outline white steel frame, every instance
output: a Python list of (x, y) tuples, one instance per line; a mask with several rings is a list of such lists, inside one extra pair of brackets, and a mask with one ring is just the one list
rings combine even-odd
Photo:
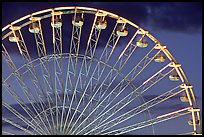
[[(85, 7), (57, 7), (57, 8), (40, 11), (25, 16), (2, 28), (2, 56), (12, 73), (9, 77), (2, 76), (2, 86), (16, 101), (26, 113), (29, 117), (29, 120), (9, 105), (3, 97), (2, 105), (6, 108), (22, 121), (27, 124), (29, 128), (26, 128), (17, 123), (2, 116), (2, 120), (18, 128), (28, 134), (56, 134), (60, 133), (67, 134), (123, 134), (135, 130), (149, 126), (181, 116), (191, 114), (193, 122), (193, 130), (190, 134), (200, 134), (200, 122), (197, 126), (196, 120), (200, 120), (200, 110), (197, 105), (193, 89), (183, 71), (180, 64), (179, 65), (170, 52), (153, 36), (149, 32), (144, 30), (132, 22), (124, 18), (112, 13), (103, 10)], [(72, 30), (71, 41), (69, 47), (69, 53), (63, 53), (62, 31), (62, 27), (56, 27), (52, 26), (52, 41), (54, 50), (52, 55), (47, 54), (41, 22), (41, 20), (51, 17), (54, 25), (54, 19), (58, 16), (61, 20), (65, 14), (73, 14), (74, 19), (78, 16), (83, 18), (85, 14), (94, 14), (94, 19), (89, 36), (87, 41), (84, 55), (80, 54), (80, 43), (83, 26), (78, 26), (72, 25)], [(190, 106), (179, 110), (158, 116), (154, 118), (110, 131), (111, 128), (145, 111), (149, 111), (148, 109), (182, 92), (186, 94)], [(115, 118), (113, 116), (137, 98), (138, 98), (151, 87), (171, 73), (172, 71), (176, 71), (179, 76), (181, 84), (174, 88), (134, 108)], [(124, 76), (121, 71), (138, 47), (133, 41), (140, 34), (142, 38), (147, 37), (155, 44), (145, 56)], [(167, 57), (169, 63), (147, 79), (137, 88), (133, 83), (135, 79), (154, 59), (161, 52)], [(95, 23), (100, 18), (104, 19), (109, 18), (115, 19), (115, 25), (109, 38), (99, 58), (95, 58), (95, 54), (99, 39), (103, 30), (95, 27)], [(114, 64), (109, 65), (109, 61), (115, 50), (122, 36), (116, 35), (116, 30), (119, 25), (123, 27), (130, 25), (136, 29), (134, 34), (118, 57)], [(36, 21), (39, 25), (39, 33), (33, 33), (35, 39), (38, 59), (32, 60), (27, 48), (26, 41), (24, 41), (24, 36), (21, 31), (24, 27)], [(8, 52), (4, 41), (13, 33), (15, 38), (19, 37), (15, 34), (20, 33), (20, 38), (16, 43), (20, 54), (24, 60), (25, 65), (18, 69)], [(13, 76), (18, 83), (32, 107), (31, 109), (18, 94), (8, 81)], [(28, 73), (34, 88), (35, 92), (38, 96), (34, 95), (22, 76)], [(132, 91), (122, 99), (113, 105), (111, 104), (125, 91), (127, 87), (131, 87)], [(38, 62), (43, 78), (43, 84), (39, 81), (40, 77), (37, 73), (37, 65), (33, 65), (35, 61)], [(119, 75), (122, 77), (121, 81), (109, 92), (110, 87)], [(54, 65), (54, 75), (52, 75), (49, 63), (53, 61)], [(97, 62), (92, 73), (91, 69), (93, 62)], [(103, 79), (106, 68), (111, 69)], [(67, 66), (63, 65), (63, 60), (67, 58)], [(77, 68), (79, 63), (79, 59), (82, 60), (79, 71)], [(24, 66), (28, 71), (22, 73), (21, 70)], [(3, 131), (4, 134), (16, 134), (8, 131)], [(84, 100), (89, 97), (88, 103)], [(91, 108), (96, 102), (95, 108)], [(68, 95), (71, 91), (72, 96)], [(76, 97), (80, 94), (81, 98)], [(84, 109), (80, 110), (81, 106)], [(60, 93), (62, 90), (62, 96)]]

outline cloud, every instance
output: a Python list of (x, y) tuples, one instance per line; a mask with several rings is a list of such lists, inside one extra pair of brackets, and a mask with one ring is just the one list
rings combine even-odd
[(202, 8), (201, 3), (197, 2), (144, 2), (138, 2), (128, 3), (120, 2), (118, 3), (101, 3), (101, 8), (103, 7), (108, 11), (112, 12), (121, 16), (137, 24), (142, 27), (146, 25), (150, 26), (154, 29), (164, 30), (168, 31), (185, 32), (196, 32), (196, 29), (198, 29), (202, 27)]
[(202, 24), (202, 10), (201, 3), (195, 3), (191, 2), (187, 3), (173, 2), (169, 3), (161, 3), (152, 5), (148, 5), (144, 8), (146, 8), (148, 14), (146, 18), (146, 22), (147, 24), (151, 24), (154, 28), (163, 30), (176, 31), (183, 32), (187, 32), (191, 31), (192, 32), (194, 31), (195, 33), (195, 29), (197, 29), (201, 28)]
[[(79, 2), (69, 3), (58, 2), (56, 3), (50, 3), (48, 4), (44, 3), (39, 7), (39, 3), (19, 3), (14, 5), (10, 3), (3, 3), (2, 16), (3, 18), (7, 17), (6, 18), (3, 23), (3, 26), (17, 19), (18, 18), (33, 12), (51, 7), (56, 7), (64, 5), (65, 6), (71, 6), (75, 5), (80, 6), (91, 7), (108, 11), (118, 15), (127, 19), (135, 23), (141, 27), (148, 30), (150, 29), (157, 30), (172, 31), (188, 33), (189, 32), (194, 33), (202, 27), (202, 10), (201, 3), (197, 2), (155, 2), (114, 2), (110, 3), (104, 2), (82, 2), (84, 3)], [(36, 57), (37, 53), (34, 39), (32, 34), (29, 33), (27, 28), (24, 33), (26, 36), (27, 47), (30, 53)], [(51, 35), (44, 36), (47, 52), (53, 51), (53, 47), (48, 48), (47, 49), (48, 45), (52, 45), (52, 41), (50, 41)], [(48, 32), (51, 33), (51, 27), (43, 27), (44, 35)], [(14, 7), (17, 11), (15, 16), (7, 16), (13, 10)], [(67, 37), (66, 39), (63, 39), (63, 44), (70, 43)], [(7, 48), (10, 49), (10, 53), (17, 51), (13, 50), (13, 46)], [(63, 25), (63, 29), (71, 31), (71, 27), (64, 27)], [(46, 21), (45, 24), (46, 26), (50, 25), (50, 21)], [(30, 7), (29, 10), (26, 8), (20, 8), (23, 7)], [(72, 25), (68, 20), (69, 26)], [(9, 45), (6, 41), (5, 45)], [(4, 11), (7, 9), (8, 13)]]

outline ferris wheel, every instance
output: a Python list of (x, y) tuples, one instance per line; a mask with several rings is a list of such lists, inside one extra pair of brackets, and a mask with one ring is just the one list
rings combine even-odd
[(201, 134), (200, 114), (200, 110), (197, 104), (193, 89), (179, 64), (168, 50), (166, 46), (161, 43), (147, 31), (134, 23), (118, 15), (99, 9), (84, 7), (72, 6), (74, 7), (59, 7), (36, 12), (23, 17), (2, 28), (2, 125), (2, 134), (60, 134), (93, 135), (133, 134)]

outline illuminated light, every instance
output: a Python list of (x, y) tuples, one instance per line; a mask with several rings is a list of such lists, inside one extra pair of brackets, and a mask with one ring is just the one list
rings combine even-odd
[(51, 26), (55, 28), (60, 28), (62, 25), (62, 19), (55, 18), (54, 20), (54, 24), (53, 26), (53, 21), (51, 21)]
[(146, 48), (148, 46), (148, 42), (144, 39), (144, 40), (136, 42), (136, 45), (141, 48)]
[(118, 36), (127, 36), (128, 34), (128, 30), (125, 26), (124, 28), (120, 26), (118, 27), (116, 32)]
[(51, 13), (53, 15), (60, 15), (64, 13), (60, 11), (56, 11)]
[(181, 103), (182, 102), (188, 102), (189, 101), (187, 96), (180, 96)]
[(13, 30), (20, 30), (22, 28), (19, 26), (12, 26), (8, 29)]
[(98, 12), (94, 15), (99, 16), (107, 16), (107, 13), (103, 13), (105, 12), (101, 13), (103, 12)]
[(37, 21), (41, 20), (41, 17), (32, 17), (28, 19), (32, 21)]
[(193, 86), (184, 84), (182, 84), (181, 83), (180, 88), (193, 88)]
[(40, 28), (38, 23), (34, 22), (35, 23), (31, 23), (29, 26), (29, 32), (34, 33), (39, 33), (40, 32)]
[(118, 18), (117, 23), (125, 23), (127, 22), (121, 19), (119, 19)]
[(75, 21), (73, 17), (72, 24), (75, 26), (81, 27), (83, 25), (84, 21), (85, 20), (81, 17), (77, 17), (76, 16)]
[(180, 79), (179, 75), (177, 74), (171, 74), (170, 76), (169, 74), (169, 79), (172, 81), (179, 81)]
[(102, 21), (103, 20), (98, 20), (95, 25), (96, 29), (105, 29), (107, 26), (107, 21), (106, 20)]
[(168, 66), (171, 67), (175, 67), (176, 68), (181, 66), (181, 64), (175, 64), (174, 62), (170, 62), (172, 63)]
[(162, 51), (167, 48), (166, 47), (166, 46), (160, 44), (156, 44), (158, 45), (153, 48), (157, 49), (161, 49)]
[(164, 62), (166, 58), (165, 56), (161, 54), (162, 55), (157, 55), (154, 59), (155, 62)]
[(184, 111), (189, 109), (191, 107), (188, 107), (183, 109), (169, 113), (159, 116), (157, 116), (157, 118), (161, 118), (164, 117), (177, 113)]

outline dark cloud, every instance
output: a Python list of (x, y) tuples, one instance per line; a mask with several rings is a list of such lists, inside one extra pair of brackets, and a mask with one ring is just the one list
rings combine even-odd
[(139, 2), (135, 2), (133, 3), (120, 3), (108, 4), (104, 3), (104, 7), (106, 6), (107, 11), (110, 11), (114, 13), (122, 16), (128, 19), (142, 27), (143, 26), (147, 25), (151, 25), (153, 29), (158, 29), (170, 31), (182, 31), (180, 32), (197, 31), (194, 29), (198, 29), (201, 28), (202, 24), (202, 8), (201, 3), (197, 2), (144, 2), (146, 3)]
[[(2, 2), (2, 27), (24, 16), (34, 12), (54, 7), (67, 6), (80, 6), (91, 7), (108, 11), (114, 13), (131, 21), (135, 23), (145, 29), (150, 30), (148, 29), (158, 30), (173, 31), (182, 32), (186, 33), (190, 31), (195, 33), (201, 27), (202, 19), (202, 10), (201, 3), (197, 2), (109, 2), (65, 2), (67, 3), (61, 2), (50, 3), (34, 2), (20, 2), (16, 3), (6, 2)], [(32, 55), (36, 56), (37, 54), (34, 38), (34, 35), (29, 33), (27, 26), (26, 29), (22, 29), (23, 36), (26, 34), (25, 41), (30, 43), (26, 43), (28, 47), (29, 51)], [(51, 35), (44, 35), (53, 33), (51, 27), (44, 27), (45, 26), (50, 26), (50, 21), (45, 21), (43, 25), (44, 40), (45, 40), (46, 45), (52, 45), (52, 41), (50, 41)], [(71, 27), (63, 27), (63, 35), (71, 34)], [(82, 33), (84, 41), (89, 35), (83, 35), (91, 28), (87, 28), (87, 25), (85, 25), (82, 30), (84, 31)], [(7, 47), (10, 54), (11, 53), (16, 53), (17, 46), (14, 51), (13, 47)], [(63, 44), (70, 43), (70, 37), (63, 39)], [(64, 19), (68, 26), (71, 26), (71, 21), (65, 17)], [(47, 48), (48, 53), (53, 51), (53, 47)], [(80, 47), (85, 47), (86, 45), (81, 44)], [(8, 40), (6, 40), (5, 45), (8, 45)], [(104, 44), (99, 42), (99, 47)], [(89, 19), (84, 21), (89, 22)], [(82, 41), (81, 43), (87, 43)], [(11, 43), (14, 45), (16, 43)], [(15, 14), (12, 12), (15, 11)]]
[(147, 5), (146, 7), (148, 14), (147, 18), (146, 19), (147, 24), (150, 23), (154, 27), (157, 29), (167, 30), (174, 31), (178, 31), (185, 32), (192, 31), (196, 32), (196, 28), (197, 29), (201, 28), (202, 24), (202, 10), (201, 3), (195, 2), (190, 2), (186, 3), (180, 2), (173, 2), (169, 3), (160, 3), (151, 5)]
[[(2, 25), (4, 26), (9, 23), (21, 17), (34, 12), (48, 8), (63, 6), (83, 6), (96, 8), (106, 10), (128, 19), (139, 25), (143, 26), (143, 24), (151, 24), (152, 28), (158, 29), (174, 31), (186, 31), (193, 30), (197, 29), (201, 27), (202, 19), (202, 2), (65, 2), (55, 2), (51, 3), (33, 2), (28, 2), (8, 3), (3, 2), (2, 7)], [(15, 15), (9, 13), (15, 9)]]

